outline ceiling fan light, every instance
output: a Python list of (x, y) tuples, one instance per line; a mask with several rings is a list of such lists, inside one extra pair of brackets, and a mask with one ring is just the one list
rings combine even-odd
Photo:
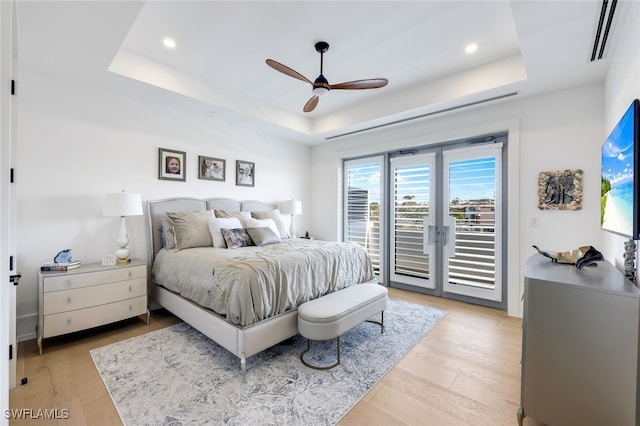
[(317, 96), (323, 96), (329, 93), (329, 89), (325, 87), (321, 86), (317, 86), (312, 89), (313, 94)]

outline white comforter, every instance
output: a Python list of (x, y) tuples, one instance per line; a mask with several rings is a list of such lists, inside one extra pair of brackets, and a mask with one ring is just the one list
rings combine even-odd
[(241, 326), (246, 326), (295, 308), (307, 301), (354, 284), (370, 281), (375, 278), (369, 256), (363, 248), (353, 243), (342, 243), (300, 239), (288, 239), (276, 244), (259, 247), (254, 246), (234, 249), (224, 249), (207, 247), (178, 250), (161, 250), (157, 255), (152, 268), (152, 275), (154, 282), (226, 317), (229, 322)]

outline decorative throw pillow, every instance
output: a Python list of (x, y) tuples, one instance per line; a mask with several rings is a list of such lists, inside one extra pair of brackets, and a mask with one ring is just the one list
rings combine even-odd
[(171, 249), (175, 248), (176, 243), (175, 238), (175, 234), (172, 222), (168, 219), (161, 221), (161, 225), (160, 230), (161, 233), (162, 247), (166, 249)]
[(208, 230), (213, 243), (213, 247), (220, 248), (226, 248), (227, 246), (221, 230), (226, 229), (242, 228), (242, 225), (239, 219), (235, 218), (216, 218), (210, 217), (208, 225)]
[(213, 216), (212, 211), (207, 211), (168, 212), (167, 215), (171, 220), (174, 229), (176, 246), (175, 248), (179, 250), (187, 248), (198, 247), (205, 247), (213, 245), (210, 233), (208, 227), (209, 218)]
[(257, 212), (251, 212), (251, 217), (258, 219), (272, 219), (275, 223), (279, 234), (281, 238), (289, 238), (289, 234), (284, 220), (281, 215), (279, 208), (274, 210)]
[(245, 230), (256, 246), (262, 246), (281, 242), (281, 239), (277, 233), (269, 227), (249, 227)]
[(250, 218), (241, 220), (244, 228), (259, 228), (266, 227), (272, 229), (275, 234), (280, 238), (278, 229), (275, 223), (272, 219), (259, 219)]
[(244, 228), (236, 228), (234, 229), (222, 229), (221, 231), (226, 243), (228, 249), (238, 248), (243, 247), (249, 246), (253, 246), (254, 244), (250, 236), (249, 236)]
[(231, 217), (237, 218), (241, 220), (251, 217), (251, 213), (248, 211), (232, 211), (216, 209), (214, 211), (214, 216), (217, 218), (233, 218)]

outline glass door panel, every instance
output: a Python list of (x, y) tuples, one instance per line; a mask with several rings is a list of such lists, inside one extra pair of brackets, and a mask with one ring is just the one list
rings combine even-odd
[(449, 222), (449, 226), (455, 229), (450, 238), (454, 241), (444, 259), (443, 278), (445, 292), (453, 293), (500, 302), (502, 293), (500, 268), (501, 226), (500, 202), (501, 186), (501, 144), (493, 144), (488, 146), (464, 148), (443, 151), (443, 212), (444, 222)]
[(434, 178), (435, 154), (421, 154), (408, 157), (391, 158), (391, 198), (392, 202), (391, 211), (390, 272), (390, 277), (393, 282), (413, 285), (432, 289), (435, 288), (434, 269), (434, 247), (429, 240), (435, 238), (435, 218), (432, 211), (434, 193), (432, 189), (434, 184)]

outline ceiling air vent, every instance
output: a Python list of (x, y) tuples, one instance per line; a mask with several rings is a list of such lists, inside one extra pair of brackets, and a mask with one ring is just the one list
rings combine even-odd
[(602, 59), (608, 38), (617, 4), (617, 0), (613, 0), (610, 2), (607, 0), (603, 0), (602, 3), (601, 10), (596, 32), (592, 51), (590, 60), (593, 61)]

